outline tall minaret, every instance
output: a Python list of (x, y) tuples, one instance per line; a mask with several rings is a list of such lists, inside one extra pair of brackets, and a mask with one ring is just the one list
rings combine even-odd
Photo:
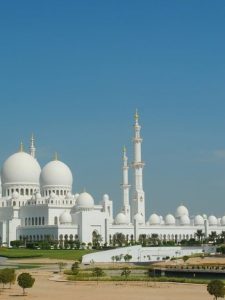
[(123, 151), (123, 182), (121, 186), (123, 191), (123, 211), (127, 218), (128, 223), (130, 223), (130, 211), (129, 196), (129, 192), (130, 186), (128, 180), (128, 172), (129, 168), (128, 163), (128, 158), (126, 153), (126, 149), (124, 146)]
[(35, 144), (34, 135), (32, 134), (30, 141), (30, 155), (34, 157), (35, 158), (36, 151)]
[(138, 213), (142, 215), (145, 223), (145, 194), (143, 190), (143, 171), (144, 163), (142, 162), (141, 155), (141, 147), (142, 139), (140, 135), (141, 127), (139, 124), (139, 116), (137, 110), (136, 111), (134, 118), (135, 121), (134, 126), (134, 134), (135, 134), (133, 139), (134, 149), (134, 160), (132, 166), (134, 170), (134, 184), (133, 191), (132, 212), (132, 221), (134, 216), (134, 215)]

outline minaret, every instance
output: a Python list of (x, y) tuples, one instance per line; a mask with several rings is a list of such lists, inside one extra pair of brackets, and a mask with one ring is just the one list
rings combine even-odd
[(129, 192), (130, 186), (128, 182), (128, 172), (129, 168), (128, 163), (128, 158), (126, 153), (126, 149), (124, 146), (123, 151), (123, 182), (121, 186), (123, 191), (123, 211), (127, 218), (128, 223), (130, 223), (130, 211), (129, 196)]
[(30, 155), (35, 158), (36, 153), (35, 142), (34, 136), (32, 133), (30, 141)]
[(139, 124), (139, 116), (137, 110), (136, 111), (134, 118), (135, 121), (134, 126), (134, 136), (133, 140), (134, 148), (134, 160), (132, 164), (132, 165), (134, 172), (134, 184), (133, 191), (132, 212), (132, 221), (134, 216), (134, 215), (138, 213), (142, 215), (145, 223), (145, 194), (143, 190), (143, 171), (144, 163), (142, 162), (141, 155), (141, 147), (142, 139), (140, 135), (141, 127)]

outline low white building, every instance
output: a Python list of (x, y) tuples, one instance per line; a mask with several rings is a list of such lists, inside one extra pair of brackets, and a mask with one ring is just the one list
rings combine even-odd
[(137, 241), (141, 235), (151, 236), (156, 234), (160, 240), (170, 240), (179, 241), (194, 238), (197, 230), (202, 230), (206, 237), (212, 231), (219, 233), (225, 230), (225, 216), (219, 217), (202, 215), (190, 216), (187, 208), (182, 205), (178, 207), (174, 215), (170, 213), (163, 217), (154, 213), (146, 220), (145, 211), (145, 195), (143, 187), (143, 172), (144, 164), (141, 157), (141, 149), (142, 139), (140, 133), (141, 129), (137, 112), (135, 115), (133, 144), (134, 148), (134, 156), (132, 167), (134, 178), (131, 198), (129, 193), (130, 187), (128, 180), (129, 165), (125, 148), (123, 152), (123, 178), (122, 189), (123, 193), (121, 210), (114, 218), (113, 211), (113, 202), (106, 193), (99, 202), (85, 191), (79, 194), (72, 192), (73, 177), (70, 168), (56, 157), (41, 169), (35, 155), (36, 151), (33, 137), (31, 138), (30, 153), (25, 153), (21, 144), (20, 151), (12, 155), (5, 161), (1, 169), (0, 228), (0, 242), (4, 245), (10, 245), (10, 241), (16, 240), (39, 241), (48, 238), (59, 240), (62, 244), (67, 240), (77, 240), (90, 244), (96, 235), (101, 236), (102, 242), (110, 244), (116, 234), (122, 233), (128, 241)]

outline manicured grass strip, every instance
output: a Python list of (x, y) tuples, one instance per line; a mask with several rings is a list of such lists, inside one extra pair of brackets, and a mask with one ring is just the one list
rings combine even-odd
[(20, 249), (16, 249), (0, 248), (0, 255), (1, 257), (5, 257), (10, 259), (31, 258), (43, 258), (56, 259), (75, 260), (79, 260), (81, 259), (83, 255), (94, 252), (93, 250), (46, 250)]

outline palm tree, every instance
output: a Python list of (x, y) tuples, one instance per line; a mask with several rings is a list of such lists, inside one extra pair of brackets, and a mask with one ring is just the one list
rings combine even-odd
[(127, 279), (131, 272), (131, 271), (128, 267), (124, 267), (126, 268), (123, 268), (121, 275), (122, 276), (124, 276), (127, 284)]
[(205, 235), (202, 230), (198, 229), (200, 230), (196, 230), (198, 231), (195, 233), (196, 238), (197, 236), (198, 241), (201, 241), (201, 243)]
[(221, 239), (223, 240), (223, 244), (225, 244), (225, 231), (222, 231), (220, 235)]
[(125, 235), (122, 233), (116, 233), (113, 238), (114, 238), (115, 243), (118, 244), (119, 248), (120, 246), (121, 248), (126, 241)]
[(217, 231), (212, 231), (210, 235), (209, 233), (209, 241), (213, 242), (214, 244), (218, 238), (218, 236), (216, 232)]

